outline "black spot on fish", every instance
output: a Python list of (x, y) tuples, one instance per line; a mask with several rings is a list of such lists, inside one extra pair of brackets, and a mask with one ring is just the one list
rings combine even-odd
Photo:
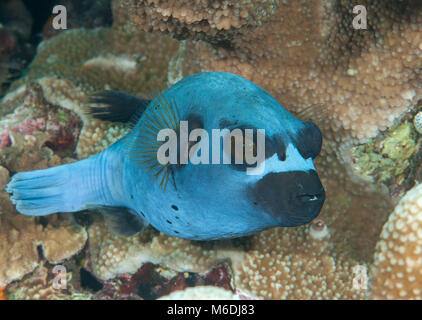
[(173, 210), (178, 211), (179, 210), (177, 206), (175, 205), (173, 205), (171, 206)]
[(177, 234), (179, 234), (179, 232), (177, 231), (173, 231)]
[(169, 224), (172, 224), (172, 222), (168, 220), (165, 221)]
[(286, 144), (282, 136), (278, 135), (275, 136), (270, 138), (271, 137), (266, 136), (265, 143), (265, 158), (267, 159), (271, 157), (272, 157), (276, 152), (280, 161), (285, 161), (286, 159)]
[(305, 122), (304, 125), (295, 136), (291, 136), (294, 144), (304, 159), (313, 158), (317, 157), (320, 152), (322, 145), (322, 135), (319, 129), (314, 123), (310, 122)]

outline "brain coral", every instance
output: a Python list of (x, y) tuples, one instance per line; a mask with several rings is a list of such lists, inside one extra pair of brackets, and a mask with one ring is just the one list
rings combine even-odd
[(419, 184), (410, 190), (399, 203), (383, 228), (376, 250), (372, 275), (371, 288), (371, 296), (376, 299), (422, 299), (422, 290), (421, 286), (422, 280), (422, 185)]

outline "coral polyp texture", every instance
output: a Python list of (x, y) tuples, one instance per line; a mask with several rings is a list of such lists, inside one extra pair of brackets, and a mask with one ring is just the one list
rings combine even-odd
[[(85, 254), (84, 268), (104, 286), (95, 297), (101, 299), (139, 297), (139, 285), (150, 272), (167, 284), (144, 298), (159, 297), (197, 298), (214, 297), (260, 299), (420, 299), (421, 269), (421, 177), (420, 119), (422, 91), (422, 8), (420, 1), (318, 0), (280, 1), (170, 1), (112, 0), (113, 26), (94, 29), (74, 29), (52, 34), (38, 46), (36, 56), (21, 78), (12, 83), (0, 106), (0, 262), (0, 288), (8, 284), (8, 298), (93, 298), (93, 292), (71, 286), (67, 292), (58, 293), (50, 290), (52, 262), (77, 261)], [(105, 149), (128, 131), (126, 125), (93, 119), (85, 112), (88, 95), (106, 89), (118, 90), (149, 99), (188, 74), (210, 70), (233, 72), (253, 81), (271, 93), (283, 106), (303, 120), (311, 120), (319, 126), (324, 136), (322, 152), (315, 162), (327, 195), (321, 215), (309, 225), (296, 228), (274, 228), (246, 238), (209, 242), (195, 242), (163, 235), (150, 227), (140, 234), (130, 237), (120, 237), (110, 232), (98, 214), (83, 215), (83, 227), (74, 223), (72, 214), (55, 215), (42, 219), (18, 215), (2, 189), (15, 172), (49, 167), (81, 159)], [(365, 5), (367, 13), (367, 30), (353, 29), (354, 5)], [(185, 288), (191, 273), (197, 274), (199, 288)], [(203, 287), (206, 275), (211, 273), (209, 287)], [(0, 59), (10, 59), (9, 53)]]
[(217, 43), (252, 31), (257, 27), (262, 25), (274, 12), (274, 11), (280, 0), (259, 0), (255, 1), (247, 0), (235, 1), (231, 0), (215, 1), (210, 0), (202, 1), (152, 1), (126, 0), (121, 2), (117, 1), (114, 2), (117, 9), (122, 8), (125, 12), (131, 18), (131, 22), (145, 31), (158, 31), (165, 32), (176, 38), (182, 39), (188, 37), (193, 39), (204, 40)]
[(0, 287), (6, 286), (13, 281), (21, 278), (28, 273), (32, 272), (39, 264), (41, 259), (38, 247), (42, 249), (42, 254), (46, 259), (52, 263), (59, 263), (72, 256), (83, 248), (87, 239), (87, 233), (83, 228), (72, 221), (72, 217), (58, 216), (57, 215), (49, 217), (44, 221), (40, 221), (34, 217), (28, 217), (20, 215), (15, 211), (5, 192), (0, 192), (0, 238), (1, 242), (0, 251), (0, 258), (2, 262), (0, 266)]
[(374, 261), (371, 285), (372, 297), (376, 299), (422, 299), (422, 287), (421, 289), (422, 278), (422, 185), (417, 185), (409, 191), (399, 203), (384, 226), (378, 243), (376, 249)]

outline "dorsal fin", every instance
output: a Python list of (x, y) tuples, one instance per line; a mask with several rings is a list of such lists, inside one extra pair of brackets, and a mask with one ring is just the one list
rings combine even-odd
[(140, 232), (148, 226), (149, 224), (146, 219), (142, 218), (142, 217), (132, 210), (125, 207), (114, 207), (102, 206), (95, 208), (103, 215), (105, 224), (110, 231), (120, 236), (132, 236)]
[(129, 123), (135, 125), (147, 107), (151, 100), (136, 97), (123, 92), (111, 90), (105, 90), (89, 97), (88, 102), (90, 105), (87, 112), (95, 118), (107, 121)]

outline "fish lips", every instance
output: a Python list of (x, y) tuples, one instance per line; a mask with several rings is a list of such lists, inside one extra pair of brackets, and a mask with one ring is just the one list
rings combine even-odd
[(274, 173), (269, 173), (257, 182), (248, 187), (248, 196), (254, 205), (260, 206), (262, 209), (276, 220), (278, 226), (299, 226), (310, 222), (318, 216), (325, 200), (325, 192), (318, 175), (314, 169), (307, 171), (293, 171)]

